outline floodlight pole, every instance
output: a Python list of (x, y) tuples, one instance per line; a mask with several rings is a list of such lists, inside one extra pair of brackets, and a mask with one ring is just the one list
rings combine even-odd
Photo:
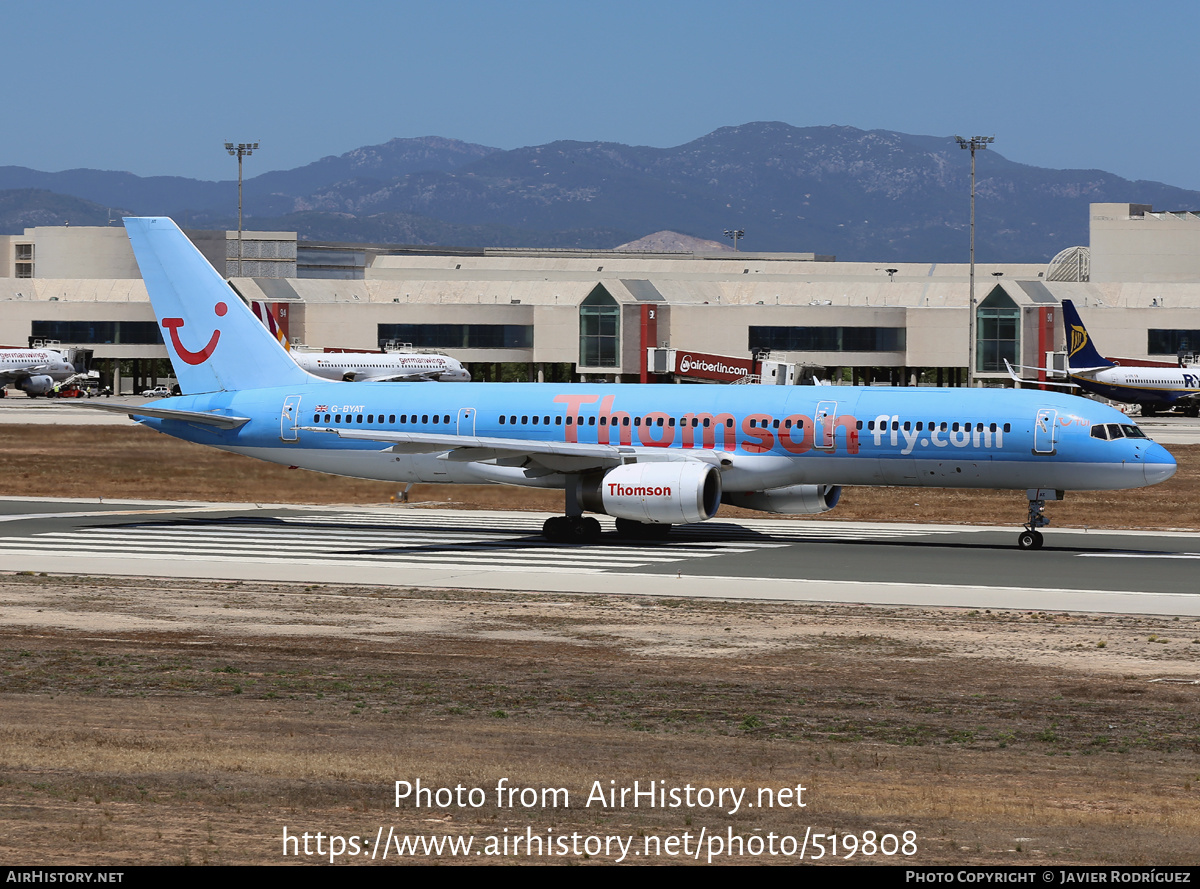
[(970, 230), (969, 312), (968, 373), (968, 387), (975, 386), (976, 363), (976, 316), (974, 282), (975, 274), (975, 208), (976, 178), (975, 155), (976, 150), (985, 150), (989, 144), (993, 143), (995, 137), (972, 137), (969, 141), (957, 135), (955, 139), (961, 149), (969, 149), (971, 154)]
[(738, 250), (737, 245), (738, 240), (744, 237), (745, 231), (740, 229), (738, 230), (725, 230), (724, 232), (725, 236), (733, 240), (735, 253)]
[(259, 148), (259, 143), (236, 143), (226, 142), (225, 147), (229, 155), (238, 157), (238, 239), (237, 276), (242, 277), (242, 243), (243, 221), (243, 157), (250, 155)]

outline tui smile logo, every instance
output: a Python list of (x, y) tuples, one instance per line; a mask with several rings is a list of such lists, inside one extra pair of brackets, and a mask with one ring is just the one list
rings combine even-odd
[[(190, 365), (198, 365), (204, 362), (211, 356), (217, 345), (221, 332), (219, 328), (214, 330), (207, 344), (198, 351), (191, 351), (184, 346), (180, 339), (178, 329), (186, 324), (183, 318), (164, 318), (161, 325), (169, 331), (171, 342), (175, 351), (183, 361)], [(222, 317), (227, 313), (228, 308), (225, 302), (218, 302), (213, 309), (217, 317)]]

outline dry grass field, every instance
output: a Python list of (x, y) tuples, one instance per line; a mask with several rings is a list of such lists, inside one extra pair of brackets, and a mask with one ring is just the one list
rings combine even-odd
[[(283, 859), (282, 831), (374, 838), (378, 830), (428, 837), (620, 836), (642, 850), (647, 839), (782, 836), (915, 833), (916, 855), (853, 857), (851, 863), (985, 864), (1195, 864), (1200, 851), (1200, 621), (1184, 618), (630, 598), (419, 589), (32, 576), (0, 575), (0, 860), (14, 864), (185, 864), (316, 863), (318, 856)], [(331, 503), (387, 503), (395, 487), (289, 470), (187, 444), (138, 428), (0, 427), (0, 495)], [(1080, 496), (1049, 506), (1055, 527), (1198, 528), (1200, 449), (1174, 447), (1181, 471), (1164, 486)], [(1025, 504), (1019, 493), (851, 488), (828, 518), (1020, 524)], [(582, 805), (594, 783), (636, 781), (684, 787), (804, 788), (804, 809), (607, 808)], [(412, 499), (471, 507), (559, 509), (561, 494), (510, 489), (421, 486)], [(393, 805), (393, 781), (418, 779), (429, 785), (488, 789), (482, 807)], [(502, 778), (517, 786), (567, 788), (571, 807), (497, 807), (493, 791)], [(619, 856), (608, 851), (565, 857), (417, 855), (441, 863), (611, 863)], [(794, 863), (796, 858), (717, 855), (714, 863)], [(695, 859), (661, 855), (626, 859), (670, 864)]]
[[(782, 836), (914, 833), (914, 856), (855, 856), (853, 862), (948, 864), (1194, 864), (1200, 857), (1200, 706), (1195, 679), (1200, 668), (1200, 620), (1138, 617), (535, 595), (435, 590), (14, 576), (0, 578), (0, 860), (21, 864), (281, 863), (283, 830), (375, 838), (380, 828), (406, 836), (494, 837), (532, 832), (632, 838), (641, 850), (647, 837)], [(781, 788), (802, 785), (805, 808), (606, 808), (584, 805), (595, 782), (630, 786), (634, 780), (686, 787)], [(484, 806), (394, 806), (393, 781), (419, 779), (427, 786), (486, 789)], [(493, 790), (503, 778), (516, 787), (567, 788), (570, 806), (497, 807)], [(795, 863), (795, 858), (717, 854), (715, 863)], [(615, 852), (566, 856), (570, 862), (613, 863)], [(465, 863), (563, 861), (520, 854)], [(681, 858), (662, 856), (630, 859), (674, 864)], [(463, 863), (446, 853), (419, 859)]]

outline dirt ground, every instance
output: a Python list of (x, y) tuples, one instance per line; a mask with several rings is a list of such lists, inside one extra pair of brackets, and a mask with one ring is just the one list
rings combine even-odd
[[(398, 493), (397, 485), (337, 477), (274, 465), (171, 438), (141, 427), (90, 427), (0, 426), (0, 496), (100, 497), (286, 503), (387, 503)], [(1171, 446), (1180, 468), (1172, 479), (1153, 487), (1126, 491), (1070, 492), (1065, 501), (1047, 505), (1053, 527), (1200, 530), (1200, 446)], [(1027, 503), (1022, 492), (1005, 491), (847, 487), (838, 506), (820, 519), (1012, 525), (1015, 529), (1026, 520)], [(410, 495), (413, 501), (465, 508), (561, 511), (563, 493), (556, 491), (489, 486), (416, 485)], [(724, 506), (719, 515), (726, 517), (764, 517), (761, 513)]]
[[(548, 596), (460, 591), (17, 576), (0, 577), (0, 860), (19, 864), (274, 863), (327, 861), (332, 837), (355, 837), (366, 864), (377, 836), (473, 839), (472, 855), (424, 852), (402, 858), (457, 863), (614, 863), (620, 851), (583, 845), (596, 837), (634, 843), (626, 860), (665, 863), (713, 859), (714, 863), (796, 863), (799, 855), (752, 854), (751, 838), (785, 844), (830, 833), (861, 848), (851, 862), (949, 864), (1194, 864), (1200, 857), (1200, 620), (943, 609)], [(695, 790), (691, 806), (602, 805), (594, 793), (634, 783)], [(701, 805), (700, 788), (724, 788), (793, 793), (787, 807)], [(578, 849), (487, 855), (485, 844), (528, 835), (577, 837)], [(395, 806), (395, 781), (479, 791), (479, 807), (445, 797)], [(564, 788), (563, 804), (495, 804), (498, 784), (521, 789)], [(284, 855), (284, 833), (311, 836), (310, 855)]]
[[(629, 862), (790, 863), (823, 853), (856, 863), (983, 864), (1196, 864), (1200, 851), (1200, 620), (1159, 617), (490, 593), (478, 591), (8, 575), (0, 577), (0, 859), (15, 864), (228, 864), (325, 862), (340, 841), (360, 851), (337, 862), (588, 863)], [(387, 503), (393, 487), (288, 470), (176, 441), (142, 429), (0, 429), (0, 494), (333, 503)], [(1198, 528), (1200, 449), (1174, 447), (1181, 471), (1156, 489), (1076, 496), (1050, 507), (1056, 526)], [(1025, 501), (1013, 493), (851, 488), (829, 518), (1020, 523)], [(506, 488), (416, 488), (413, 499), (471, 507), (557, 509), (560, 495)], [(635, 783), (692, 790), (691, 804), (661, 807), (601, 804), (595, 795)], [(395, 781), (478, 792), (481, 804), (447, 798), (395, 805)], [(401, 838), (472, 840), (471, 854), (420, 850), (397, 859)], [(745, 789), (747, 805), (703, 804), (700, 790)], [(569, 795), (525, 805), (519, 793), (556, 788)], [(497, 786), (520, 789), (507, 805), (497, 805)]]

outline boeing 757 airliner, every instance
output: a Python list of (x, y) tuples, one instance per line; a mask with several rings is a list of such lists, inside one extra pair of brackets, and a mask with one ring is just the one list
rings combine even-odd
[(542, 532), (553, 541), (587, 543), (599, 538), (600, 525), (584, 511), (614, 515), (621, 535), (657, 538), (673, 525), (711, 519), (722, 502), (778, 514), (820, 513), (835, 507), (844, 484), (1023, 489), (1030, 511), (1018, 545), (1025, 550), (1041, 547), (1045, 502), (1069, 490), (1125, 489), (1155, 484), (1173, 476), (1176, 461), (1116, 410), (1073, 396), (1036, 391), (912, 388), (450, 383), (330, 383), (300, 369), (169, 218), (131, 218), (124, 221), (183, 394), (145, 406), (105, 405), (169, 435), (278, 463), (347, 476), (402, 482), (489, 483), (565, 489), (565, 515), (548, 519)]

